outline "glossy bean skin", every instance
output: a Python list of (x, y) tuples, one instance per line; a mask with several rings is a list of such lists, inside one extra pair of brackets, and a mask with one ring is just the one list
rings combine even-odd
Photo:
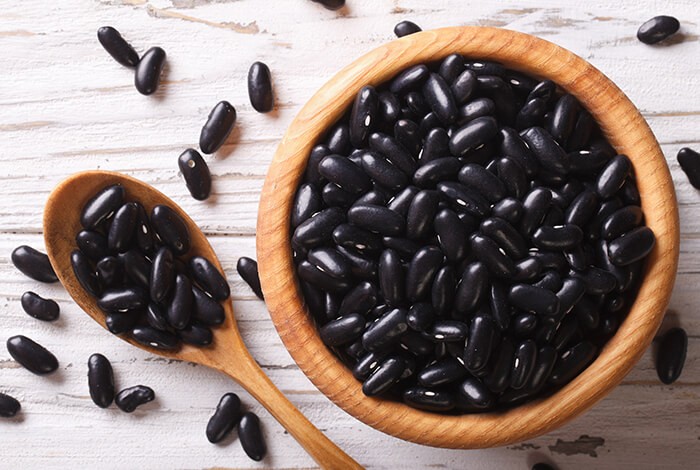
[(643, 215), (640, 206), (630, 205), (616, 211), (607, 217), (603, 222), (601, 226), (601, 238), (609, 241), (622, 236), (636, 227), (643, 221)]
[[(459, 116), (458, 123), (464, 126), (478, 118), (485, 117), (491, 117), (495, 115), (496, 109), (494, 102), (488, 98), (478, 98), (467, 102), (459, 108)], [(477, 81), (474, 77), (474, 83)]]
[(489, 317), (478, 313), (472, 320), (469, 329), (469, 336), (465, 347), (463, 359), (465, 368), (469, 371), (473, 373), (477, 372), (486, 366), (489, 359), (495, 335), (495, 326)]
[[(163, 311), (156, 303), (150, 302), (146, 309), (146, 321), (148, 325), (157, 330), (164, 331), (169, 331), (170, 329), (167, 319)], [(194, 287), (193, 290), (194, 293)]]
[(418, 186), (422, 188), (434, 188), (436, 184), (443, 180), (453, 178), (460, 170), (461, 164), (458, 159), (451, 157), (445, 157), (430, 160), (422, 164), (416, 171), (413, 176), (413, 182)]
[(321, 197), (317, 189), (312, 184), (303, 184), (297, 191), (292, 208), (291, 221), (291, 225), (293, 229), (300, 225), (303, 222), (307, 220), (321, 209), (322, 204)]
[(125, 273), (128, 278), (139, 286), (146, 288), (149, 286), (150, 274), (152, 263), (145, 255), (138, 250), (133, 249), (119, 255), (119, 258), (124, 268)]
[(697, 152), (687, 147), (680, 149), (677, 155), (677, 161), (691, 184), (696, 189), (700, 189), (700, 153)]
[(440, 247), (449, 261), (453, 262), (457, 262), (463, 259), (469, 250), (468, 231), (455, 212), (449, 209), (442, 209), (435, 217), (433, 224), (435, 232), (438, 234)]
[(595, 214), (599, 206), (599, 199), (597, 193), (590, 189), (588, 189), (581, 192), (568, 206), (565, 213), (565, 223), (575, 225), (581, 228), (585, 227), (588, 222)]
[(382, 361), (373, 371), (369, 377), (363, 382), (362, 391), (367, 396), (376, 396), (386, 391), (400, 379), (406, 367), (406, 363), (404, 359), (395, 356), (391, 356)]
[(649, 254), (655, 245), (655, 236), (649, 227), (643, 226), (634, 229), (610, 242), (607, 250), (610, 261), (617, 266), (627, 266), (643, 259)]
[(81, 230), (76, 237), (76, 243), (80, 251), (93, 261), (97, 261), (108, 255), (107, 239), (101, 233), (90, 230)]
[(130, 313), (108, 313), (105, 317), (105, 323), (109, 331), (114, 334), (117, 335), (129, 332), (134, 326), (138, 319), (137, 316)]
[(436, 187), (441, 196), (450, 202), (457, 210), (468, 213), (476, 217), (483, 217), (489, 213), (490, 205), (488, 201), (476, 191), (466, 187), (460, 183), (448, 181), (438, 183)]
[(448, 265), (439, 269), (434, 278), (431, 291), (431, 302), (436, 312), (440, 315), (447, 313), (452, 307), (455, 294), (456, 282), (454, 269)]
[(543, 168), (556, 173), (564, 174), (570, 170), (570, 163), (568, 155), (547, 131), (539, 127), (533, 127), (526, 130), (522, 135), (523, 140), (526, 142)]
[(525, 240), (513, 226), (503, 219), (493, 217), (483, 220), (480, 226), (481, 233), (495, 241), (501, 249), (505, 250), (506, 255), (514, 259), (521, 259), (525, 257), (528, 251), (528, 245)]
[(470, 405), (480, 409), (486, 409), (491, 407), (495, 400), (490, 390), (477, 377), (470, 377), (461, 383), (459, 389), (460, 393), (465, 397)]
[(597, 351), (594, 345), (586, 341), (578, 343), (562, 353), (558, 358), (550, 375), (549, 382), (554, 385), (562, 385), (568, 383), (580, 373), (595, 357)]
[(84, 206), (81, 213), (81, 225), (87, 229), (94, 229), (99, 227), (103, 222), (114, 214), (119, 207), (124, 203), (125, 191), (123, 187), (119, 185), (112, 185), (104, 188), (89, 200)]
[(527, 194), (523, 200), (523, 215), (520, 224), (521, 232), (525, 234), (531, 234), (541, 223), (550, 207), (552, 200), (552, 192), (544, 188), (538, 187), (533, 189)]
[(230, 295), (230, 288), (225, 278), (214, 264), (206, 258), (199, 256), (193, 256), (188, 263), (189, 272), (194, 280), (213, 298), (220, 301), (227, 299)]
[(166, 247), (161, 247), (156, 254), (153, 260), (150, 276), (150, 299), (157, 303), (163, 302), (169, 295), (174, 284), (175, 274), (174, 258), (172, 252)]
[(556, 296), (559, 301), (559, 308), (556, 314), (560, 316), (567, 315), (578, 302), (579, 302), (586, 292), (586, 283), (577, 277), (570, 277), (563, 280), (561, 288), (557, 291)]
[(427, 80), (430, 75), (430, 72), (427, 66), (421, 64), (408, 68), (396, 76), (392, 81), (389, 88), (390, 92), (396, 95), (400, 95), (419, 88)]
[(226, 393), (221, 398), (214, 413), (210, 418), (207, 424), (206, 431), (207, 440), (212, 443), (217, 443), (223, 440), (238, 424), (242, 416), (241, 401), (239, 397), (234, 393)]
[(178, 338), (184, 343), (200, 347), (203, 347), (211, 345), (213, 341), (213, 332), (207, 327), (202, 325), (192, 324), (178, 331), (177, 334)]
[(578, 102), (574, 96), (570, 94), (565, 94), (558, 99), (554, 107), (551, 120), (548, 129), (553, 138), (563, 147), (567, 146), (567, 142), (574, 129), (579, 108)]
[(676, 327), (671, 329), (664, 334), (659, 345), (656, 358), (656, 368), (657, 374), (662, 383), (666, 384), (670, 384), (676, 381), (681, 375), (686, 358), (688, 338), (684, 329)]
[(90, 396), (92, 400), (98, 407), (105, 408), (109, 407), (114, 400), (115, 390), (113, 372), (111, 364), (107, 358), (101, 354), (95, 353), (90, 356), (88, 360), (88, 383)]
[(450, 87), (443, 77), (436, 73), (432, 73), (426, 81), (423, 86), (422, 92), (428, 104), (432, 110), (437, 116), (440, 121), (445, 124), (451, 124), (457, 117), (458, 111), (454, 96), (450, 89)]
[(133, 48), (121, 35), (116, 29), (110, 26), (99, 27), (97, 32), (97, 36), (100, 43), (115, 61), (126, 67), (135, 67), (139, 61), (139, 57), (137, 53)]
[(434, 191), (422, 190), (412, 200), (407, 213), (406, 220), (406, 235), (409, 239), (416, 240), (424, 238), (431, 230), (438, 209), (439, 197)]
[(495, 164), (496, 168), (496, 172), (499, 179), (504, 182), (505, 188), (508, 195), (517, 198), (522, 198), (528, 190), (528, 183), (526, 175), (523, 168), (512, 158), (503, 157), (496, 160)]
[(569, 225), (549, 226), (541, 226), (532, 234), (532, 242), (538, 248), (543, 250), (560, 251), (574, 248), (580, 244), (583, 239), (583, 232), (578, 226), (570, 224)]
[(210, 297), (196, 286), (192, 286), (193, 300), (193, 318), (204, 325), (211, 326), (216, 326), (222, 324), (225, 319), (225, 313), (221, 304)]
[(511, 278), (515, 273), (515, 264), (513, 260), (501, 252), (495, 241), (487, 237), (476, 234), (473, 234), (470, 238), (472, 252), (488, 269), (490, 273), (497, 277), (506, 278)]
[(127, 251), (130, 247), (136, 225), (138, 214), (138, 206), (132, 202), (123, 205), (117, 210), (110, 225), (108, 235), (108, 248), (113, 251), (122, 252)]
[(141, 385), (131, 387), (127, 388), (120, 391), (115, 398), (115, 403), (120, 410), (127, 413), (131, 413), (138, 407), (154, 400), (155, 398), (155, 392), (149, 387)]
[(407, 324), (412, 330), (420, 332), (426, 331), (430, 327), (434, 320), (436, 315), (434, 309), (430, 303), (424, 302), (417, 303), (414, 303), (409, 310), (406, 318)]
[(113, 288), (105, 290), (100, 297), (97, 302), (99, 308), (106, 312), (123, 312), (129, 310), (135, 310), (146, 306), (148, 302), (148, 295), (146, 291), (139, 287), (121, 287), (119, 288)]
[(405, 228), (405, 220), (400, 214), (386, 207), (368, 204), (364, 205), (356, 205), (350, 208), (347, 213), (348, 221), (354, 224), (373, 232), (388, 236), (394, 236), (401, 235)]
[(30, 291), (23, 294), (21, 298), (21, 303), (22, 307), (27, 314), (37, 319), (44, 321), (53, 321), (58, 319), (60, 310), (59, 305), (54, 300), (41, 298), (38, 294)]
[(547, 345), (539, 348), (536, 355), (537, 359), (528, 383), (526, 386), (529, 391), (537, 391), (544, 386), (552, 371), (556, 360), (556, 350), (552, 347)]
[(469, 150), (474, 149), (484, 144), (494, 137), (498, 132), (498, 125), (496, 120), (492, 117), (484, 116), (472, 120), (454, 132), (449, 143), (451, 153), (456, 156), (464, 156)]
[(14, 249), (11, 255), (11, 259), (16, 268), (29, 277), (40, 282), (49, 283), (56, 282), (58, 279), (51, 265), (47, 255), (38, 251), (33, 248), (26, 245), (22, 245)]
[(141, 344), (160, 350), (173, 350), (179, 348), (179, 342), (178, 337), (171, 333), (166, 331), (158, 330), (151, 327), (146, 326), (142, 327), (137, 327), (130, 331), (132, 338)]
[(512, 225), (517, 226), (523, 214), (524, 210), (522, 202), (515, 198), (511, 197), (507, 197), (502, 199), (493, 206), (492, 211), (492, 215), (507, 221)]
[(436, 391), (426, 388), (417, 386), (406, 389), (403, 393), (403, 401), (412, 407), (429, 411), (440, 412), (451, 410), (455, 405), (455, 401), (453, 395), (447, 392), (441, 391)]
[(454, 342), (458, 343), (463, 342), (467, 335), (468, 331), (467, 325), (461, 321), (451, 320), (438, 320), (428, 329), (427, 333), (431, 340), (437, 342)]
[(228, 101), (221, 101), (215, 105), (209, 114), (206, 121), (201, 130), (200, 134), (199, 143), (201, 151), (206, 154), (211, 154), (215, 152), (224, 144), (234, 127), (237, 116), (236, 110)]
[(260, 461), (266, 456), (267, 448), (261, 430), (259, 418), (253, 412), (247, 412), (242, 415), (238, 425), (238, 433), (242, 448), (249, 457), (255, 461)]
[(329, 155), (320, 161), (318, 169), (321, 175), (344, 190), (356, 195), (370, 190), (372, 186), (370, 179), (360, 167), (347, 158), (337, 155)]
[(98, 297), (101, 291), (101, 288), (94, 270), (90, 264), (90, 262), (86, 256), (79, 250), (74, 250), (71, 254), (71, 263), (74, 273), (80, 284), (88, 293), (94, 297)]
[(383, 348), (398, 341), (403, 334), (407, 332), (408, 328), (406, 320), (406, 312), (402, 309), (395, 308), (382, 315), (379, 319), (369, 326), (362, 336), (362, 342), (365, 349), (372, 352), (381, 350)]
[(342, 209), (334, 207), (322, 210), (312, 217), (303, 222), (295, 230), (292, 239), (294, 244), (310, 248), (320, 244), (331, 238), (334, 228), (344, 222), (346, 216)]
[(511, 372), (511, 376), (510, 387), (516, 390), (523, 388), (528, 382), (535, 368), (537, 355), (537, 346), (535, 342), (531, 340), (525, 340), (516, 347), (514, 355), (514, 360)]
[(274, 102), (270, 69), (266, 64), (256, 61), (250, 67), (247, 80), (249, 97), (251, 104), (255, 110), (261, 113), (266, 113), (273, 110)]
[(422, 299), (429, 293), (435, 275), (440, 268), (443, 261), (443, 253), (436, 247), (429, 246), (420, 249), (414, 256), (409, 265), (406, 278), (406, 286), (405, 290), (409, 301), (414, 302)]
[(366, 142), (369, 134), (376, 118), (376, 114), (378, 101), (378, 96), (373, 86), (365, 86), (360, 90), (356, 96), (349, 121), (350, 141), (355, 148), (361, 148)]
[(604, 199), (608, 199), (617, 191), (621, 188), (632, 169), (631, 163), (625, 155), (619, 155), (610, 160), (600, 173), (596, 182), (596, 190), (600, 197)]
[(533, 177), (538, 169), (538, 163), (532, 151), (521, 137), (518, 132), (511, 128), (507, 127), (502, 127), (499, 132), (500, 142), (500, 153), (516, 161), (523, 169), (528, 178)]
[(504, 339), (499, 343), (498, 355), (492, 368), (488, 375), (484, 379), (484, 383), (493, 393), (503, 393), (510, 385), (510, 379), (515, 350), (512, 342), (508, 339)]
[(143, 54), (136, 67), (134, 78), (134, 83), (138, 92), (144, 95), (151, 95), (156, 91), (159, 85), (161, 74), (165, 64), (166, 58), (166, 53), (161, 47), (152, 47)]
[(405, 20), (396, 24), (394, 28), (394, 34), (399, 38), (422, 31), (422, 30), (419, 26), (412, 22), (407, 20)]
[(54, 355), (45, 348), (27, 337), (22, 335), (18, 335), (7, 338), (6, 345), (7, 349), (12, 358), (24, 368), (37, 375), (45, 375), (54, 372), (58, 367), (58, 361)]
[(341, 224), (334, 229), (332, 235), (333, 240), (337, 245), (357, 252), (361, 254), (378, 254), (382, 249), (382, 237), (376, 234), (351, 224)]
[(461, 277), (461, 280), (457, 288), (457, 292), (455, 298), (455, 309), (462, 314), (474, 311), (485, 297), (489, 286), (488, 281), (489, 277), (488, 270), (485, 264), (480, 262), (473, 262), (466, 267)]
[(637, 36), (638, 40), (646, 44), (655, 44), (663, 40), (676, 33), (680, 27), (679, 21), (675, 18), (670, 16), (661, 15), (651, 18), (640, 26), (637, 32)]
[[(452, 82), (451, 87), (451, 91), (457, 104), (461, 105), (465, 105), (473, 94), (477, 87), (477, 76), (472, 70), (463, 70)], [(492, 101), (487, 98), (484, 98), (485, 101), (480, 102), (476, 107), (481, 106), (484, 110), (489, 108), (490, 112), (482, 115), (490, 114), (494, 114), (495, 110), (495, 106)], [(474, 110), (472, 108), (471, 113), (461, 111), (460, 113), (463, 118), (469, 114), (473, 114)], [(473, 103), (478, 100), (472, 100), (471, 103)]]
[[(370, 148), (382, 155), (402, 171), (408, 175), (413, 174), (417, 167), (417, 163), (412, 154), (405, 148), (401, 145), (391, 136), (380, 133), (371, 133), (368, 140)], [(396, 123), (395, 128), (400, 125), (401, 120)]]
[(185, 254), (189, 251), (191, 243), (190, 236), (186, 225), (184, 221), (174, 210), (167, 206), (163, 205), (156, 205), (151, 212), (151, 220), (154, 229), (162, 241), (166, 245), (172, 250), (175, 255), (180, 256)]
[(98, 278), (101, 283), (108, 287), (114, 287), (123, 281), (124, 275), (124, 269), (119, 258), (112, 256), (106, 256), (97, 262), (95, 266)]
[(172, 298), (166, 310), (166, 314), (169, 324), (174, 328), (180, 330), (185, 328), (189, 322), (191, 314), (191, 308), (193, 301), (192, 286), (189, 278), (181, 274), (177, 274), (174, 283)]
[(319, 330), (322, 341), (329, 346), (337, 346), (349, 343), (355, 340), (363, 333), (365, 325), (365, 319), (361, 314), (354, 313), (339, 317), (323, 325)]
[[(408, 184), (408, 176), (385, 158), (373, 151), (365, 151), (361, 153), (362, 170), (374, 181), (386, 188), (395, 191), (402, 189)], [(364, 184), (363, 180), (360, 178), (360, 184)]]
[(211, 174), (206, 162), (199, 153), (195, 149), (189, 148), (184, 151), (178, 158), (178, 167), (185, 180), (186, 186), (192, 197), (197, 200), (205, 200), (209, 197), (211, 190)]
[(19, 401), (12, 397), (6, 394), (0, 392), (0, 417), (11, 418), (17, 415), (21, 409), (21, 405)]
[(554, 293), (546, 289), (526, 284), (514, 284), (510, 289), (508, 297), (511, 303), (515, 306), (523, 310), (533, 312), (540, 315), (546, 315), (551, 316), (556, 315), (559, 311), (559, 300)]
[(505, 198), (506, 194), (506, 189), (502, 181), (496, 176), (481, 166), (476, 164), (466, 164), (460, 170), (458, 176), (459, 181), (466, 186), (475, 188), (480, 193), (491, 203), (495, 203)]

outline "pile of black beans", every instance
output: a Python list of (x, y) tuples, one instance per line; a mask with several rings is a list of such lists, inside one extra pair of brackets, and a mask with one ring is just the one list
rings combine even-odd
[(82, 229), (76, 236), (77, 249), (71, 253), (71, 261), (75, 275), (85, 290), (97, 300), (97, 306), (105, 312), (107, 328), (114, 334), (128, 334), (139, 343), (159, 349), (177, 349), (181, 342), (198, 346), (207, 346), (213, 341), (211, 328), (221, 324), (226, 316), (220, 302), (230, 297), (230, 289), (224, 277), (210, 261), (201, 256), (186, 257), (190, 251), (190, 235), (184, 221), (173, 209), (165, 205), (156, 205), (149, 215), (139, 202), (127, 202), (127, 193), (122, 185), (113, 185), (100, 190), (84, 207), (81, 214)]
[(643, 274), (644, 260), (655, 244), (654, 233), (645, 225), (631, 162), (610, 147), (591, 116), (572, 95), (561, 92), (551, 80), (540, 81), (495, 63), (449, 55), (441, 63), (414, 65), (379, 87), (365, 86), (359, 91), (351, 108), (312, 150), (293, 204), (291, 219), (293, 254), (304, 299), (318, 326), (322, 340), (351, 368), (366, 394), (398, 398), (415, 407), (435, 411), (474, 412), (512, 406), (563, 387), (591, 363), (604, 343), (614, 334), (633, 301)]

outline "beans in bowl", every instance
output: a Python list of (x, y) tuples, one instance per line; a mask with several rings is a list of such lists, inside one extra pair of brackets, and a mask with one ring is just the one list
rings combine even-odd
[(632, 164), (606, 141), (591, 115), (575, 99), (548, 80), (541, 81), (493, 62), (476, 61), (454, 54), (437, 63), (411, 66), (380, 87), (363, 86), (348, 111), (312, 150), (293, 204), (291, 218), (293, 255), (304, 300), (319, 329), (320, 337), (352, 371), (366, 395), (399, 399), (414, 407), (437, 412), (475, 412), (506, 408), (549, 393), (567, 384), (591, 363), (625, 317), (643, 275), (644, 261), (655, 245), (654, 233), (645, 225)]

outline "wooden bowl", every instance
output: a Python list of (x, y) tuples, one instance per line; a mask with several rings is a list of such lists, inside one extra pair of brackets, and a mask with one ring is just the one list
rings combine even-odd
[[(679, 223), (675, 192), (667, 165), (657, 141), (640, 113), (617, 86), (585, 60), (550, 42), (525, 34), (497, 28), (457, 27), (417, 33), (388, 43), (363, 56), (341, 71), (319, 90), (302, 109), (291, 124), (278, 149), (267, 175), (260, 202), (257, 227), (257, 250), (262, 286), (272, 319), (285, 345), (301, 369), (320, 390), (345, 411), (374, 428), (402, 439), (427, 445), (452, 448), (486, 448), (519, 442), (551, 431), (584, 412), (611, 391), (631, 369), (651, 342), (665, 313), (675, 278), (679, 249)], [(289, 220), (293, 198), (306, 165), (309, 152), (328, 128), (340, 118), (363, 85), (381, 85), (408, 66), (440, 60), (453, 52), (470, 58), (497, 61), (510, 68), (553, 81), (577, 98), (593, 116), (616, 151), (627, 155), (633, 163), (647, 224), (655, 232), (657, 243), (647, 262), (645, 278), (630, 312), (615, 335), (605, 346), (596, 360), (570, 383), (550, 396), (505, 411), (456, 416), (420, 411), (399, 402), (365, 396), (350, 370), (322, 343), (300, 292), (291, 253)]]

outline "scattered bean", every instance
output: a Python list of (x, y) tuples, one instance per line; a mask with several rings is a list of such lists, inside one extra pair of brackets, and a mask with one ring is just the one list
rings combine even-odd
[(22, 366), (31, 372), (38, 375), (44, 375), (54, 372), (58, 367), (58, 362), (55, 356), (42, 346), (25, 336), (19, 335), (8, 338), (6, 343), (7, 349), (11, 356)]
[(115, 393), (114, 380), (112, 367), (108, 359), (101, 354), (96, 353), (91, 355), (88, 361), (88, 383), (90, 395), (94, 403), (101, 408), (106, 408), (110, 406), (114, 399)]
[(130, 387), (122, 390), (117, 394), (114, 401), (118, 408), (127, 413), (131, 413), (138, 407), (154, 400), (155, 398), (155, 392), (149, 387), (141, 385), (136, 386)]
[(44, 299), (35, 293), (30, 291), (23, 294), (21, 298), (21, 304), (25, 312), (29, 315), (43, 321), (55, 321), (59, 316), (59, 306), (54, 300), (48, 299)]
[(156, 91), (159, 85), (161, 74), (165, 64), (166, 54), (162, 48), (158, 47), (152, 47), (144, 53), (136, 67), (135, 74), (135, 87), (142, 95), (151, 95)]

